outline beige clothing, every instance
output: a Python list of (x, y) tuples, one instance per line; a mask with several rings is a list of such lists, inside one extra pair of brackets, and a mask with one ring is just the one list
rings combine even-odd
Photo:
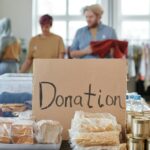
[(21, 46), (20, 41), (16, 41), (15, 43), (11, 44), (6, 47), (3, 55), (2, 56), (1, 60), (14, 60), (19, 61), (19, 57), (21, 52)]
[(29, 45), (29, 52), (27, 57), (30, 59), (36, 59), (40, 58), (42, 59), (59, 58), (59, 56), (61, 53), (65, 53), (65, 47), (63, 41), (61, 37), (52, 33), (50, 33), (50, 35), (46, 37), (41, 36), (43, 35), (38, 35), (32, 38)]

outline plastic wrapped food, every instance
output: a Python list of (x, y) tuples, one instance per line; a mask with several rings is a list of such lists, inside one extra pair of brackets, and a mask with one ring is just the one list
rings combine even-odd
[(35, 127), (36, 139), (39, 144), (56, 144), (60, 143), (61, 139), (61, 136), (63, 128), (62, 127), (59, 122), (48, 120), (42, 120), (38, 122), (37, 122)]
[(12, 125), (11, 134), (12, 138), (12, 142), (15, 144), (34, 144), (34, 140), (33, 129), (33, 121), (22, 120), (18, 120)]
[(1, 106), (0, 106), (2, 110), (2, 112), (22, 112), (26, 110), (26, 105), (22, 104), (1, 104)]
[(83, 132), (79, 133), (80, 132), (74, 133), (76, 132), (72, 133), (70, 131), (71, 141), (74, 146), (75, 145), (77, 144), (84, 147), (97, 146), (116, 146), (120, 144), (119, 138), (119, 134), (121, 134), (117, 131), (112, 131), (108, 132), (104, 132), (94, 133), (90, 132), (90, 133)]
[[(79, 147), (83, 147), (88, 149), (86, 150), (100, 150), (103, 147), (108, 147), (109, 150), (119, 150), (116, 148), (118, 148), (120, 143), (120, 139), (121, 125), (118, 124), (115, 116), (114, 116), (109, 113), (89, 113), (81, 111), (76, 111), (74, 117), (72, 120), (71, 128), (69, 131), (70, 138), (71, 144), (74, 149), (78, 149)], [(92, 149), (91, 148), (91, 147), (95, 147)], [(110, 148), (111, 145), (111, 149)]]
[(11, 141), (11, 126), (13, 122), (13, 120), (9, 118), (0, 118), (0, 143), (2, 143), (9, 144)]
[(86, 147), (76, 146), (72, 148), (74, 149), (72, 150), (120, 150), (118, 146), (98, 146)]
[(116, 130), (121, 131), (121, 127), (117, 122), (115, 117), (108, 113), (86, 113), (81, 111), (77, 111), (75, 114), (74, 119), (72, 119), (71, 130), (82, 132), (99, 132), (112, 131)]

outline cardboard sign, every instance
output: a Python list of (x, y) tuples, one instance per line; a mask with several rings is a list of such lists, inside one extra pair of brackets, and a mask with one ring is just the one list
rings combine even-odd
[(87, 112), (108, 112), (116, 116), (119, 123), (125, 128), (125, 114), (126, 110), (125, 106), (126, 84), (126, 75), (127, 73), (126, 60), (114, 59), (80, 60), (76, 59), (70, 60), (48, 60), (34, 60), (33, 89), (33, 114), (36, 119), (46, 119), (57, 120), (63, 125), (64, 129), (63, 138), (66, 139), (68, 138), (68, 129), (70, 129), (72, 119), (74, 115), (75, 111), (80, 110)]

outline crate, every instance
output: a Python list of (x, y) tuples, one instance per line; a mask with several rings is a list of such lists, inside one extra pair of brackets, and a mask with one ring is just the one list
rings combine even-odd
[(0, 144), (0, 150), (60, 150), (61, 144), (62, 143), (58, 144), (35, 144), (31, 145), (25, 144)]
[(21, 93), (25, 92), (32, 93), (32, 74), (3, 74), (5, 75), (1, 75), (0, 78), (0, 93), (5, 92), (17, 93)]

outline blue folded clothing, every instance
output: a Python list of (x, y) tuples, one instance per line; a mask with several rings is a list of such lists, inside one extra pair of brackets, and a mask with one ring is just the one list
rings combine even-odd
[(15, 103), (19, 104), (23, 104), (27, 101), (31, 101), (32, 99), (32, 94), (28, 93), (16, 93), (2, 92), (4, 93), (0, 94), (0, 104), (17, 104)]

